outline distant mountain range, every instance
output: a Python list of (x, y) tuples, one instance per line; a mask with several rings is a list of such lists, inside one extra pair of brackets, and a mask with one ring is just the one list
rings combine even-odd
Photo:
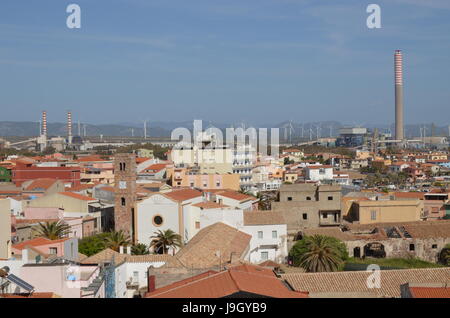
[[(361, 124), (345, 125), (336, 121), (328, 121), (301, 123), (286, 121), (277, 124), (273, 124), (254, 126), (244, 122), (238, 122), (229, 124), (203, 121), (202, 124), (204, 130), (212, 126), (220, 129), (224, 129), (228, 127), (235, 127), (280, 128), (280, 138), (289, 136), (309, 138), (310, 135), (315, 138), (318, 134), (321, 137), (334, 137), (338, 135), (338, 130), (342, 127), (357, 126), (366, 127), (370, 129), (377, 128), (382, 132), (394, 132), (394, 125), (383, 124), (375, 125), (367, 125)], [(78, 135), (80, 130), (81, 135), (94, 136), (104, 135), (105, 136), (144, 136), (143, 122), (141, 125), (134, 123), (102, 124), (95, 124), (73, 123), (72, 132), (74, 136)], [(24, 122), (0, 121), (0, 137), (6, 137), (17, 136), (21, 137), (30, 136), (38, 136), (40, 127), (39, 122)], [(179, 127), (184, 127), (192, 131), (193, 125), (193, 121), (175, 122), (159, 122), (147, 122), (147, 136), (156, 137), (170, 137), (172, 130)], [(450, 130), (450, 126), (435, 126), (432, 124), (425, 125), (405, 125), (405, 134), (408, 138), (421, 136), (421, 131), (424, 131), (426, 136), (449, 136)], [(48, 136), (67, 136), (66, 123), (47, 123)]]

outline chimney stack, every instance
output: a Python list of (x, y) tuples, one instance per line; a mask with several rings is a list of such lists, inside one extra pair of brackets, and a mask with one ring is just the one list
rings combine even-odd
[(47, 116), (46, 111), (43, 111), (42, 114), (42, 130), (41, 134), (45, 136), (47, 136)]
[(67, 128), (68, 144), (72, 144), (72, 116), (70, 110), (67, 114)]
[(396, 50), (394, 55), (395, 65), (395, 139), (403, 141), (404, 139), (403, 111), (403, 81), (402, 50)]

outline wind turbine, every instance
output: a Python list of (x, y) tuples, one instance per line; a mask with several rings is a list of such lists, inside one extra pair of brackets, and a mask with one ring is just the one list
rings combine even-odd
[(295, 132), (293, 127), (292, 125), (292, 121), (289, 121), (288, 127), (289, 131), (289, 143), (292, 143), (292, 136), (293, 132)]
[(147, 125), (148, 119), (146, 119), (142, 121), (143, 123), (144, 139), (147, 139)]

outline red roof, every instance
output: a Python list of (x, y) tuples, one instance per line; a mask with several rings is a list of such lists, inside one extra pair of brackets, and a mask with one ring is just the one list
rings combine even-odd
[(182, 284), (176, 284), (170, 285), (147, 294), (146, 297), (155, 298), (220, 298), (232, 295), (241, 292), (270, 297), (283, 298), (308, 298), (307, 294), (296, 292), (291, 290), (269, 270), (259, 267), (251, 265), (233, 267), (225, 271), (208, 275), (199, 275)]
[(318, 169), (325, 168), (323, 169), (328, 168), (334, 168), (330, 165), (308, 165), (310, 166), (306, 166), (305, 168), (312, 169)]
[(397, 198), (407, 198), (422, 199), (423, 201), (424, 197), (424, 193), (422, 192), (395, 192), (394, 195)]
[(256, 198), (252, 196), (237, 192), (238, 191), (228, 190), (223, 190), (218, 192), (215, 194), (219, 195), (236, 200), (240, 202), (251, 200), (255, 200)]
[(59, 243), (67, 240), (69, 238), (65, 238), (57, 240), (50, 240), (46, 238), (40, 237), (32, 239), (11, 246), (15, 249), (20, 250), (21, 250), (29, 246), (32, 247), (40, 246), (45, 245), (57, 243)]
[(166, 196), (173, 200), (178, 201), (183, 201), (195, 198), (201, 196), (202, 196), (202, 192), (197, 190), (191, 189), (183, 189), (179, 190), (175, 190), (171, 192), (165, 193)]
[(165, 168), (166, 168), (167, 164), (153, 164), (144, 169), (144, 170), (148, 171), (146, 170), (152, 170), (153, 172), (157, 172)]
[(76, 193), (72, 192), (59, 192), (59, 194), (60, 194), (71, 197), (77, 199), (87, 201), (96, 201), (96, 199)]
[(40, 178), (32, 181), (25, 189), (27, 191), (34, 191), (38, 189), (42, 189), (46, 190), (52, 186), (57, 181), (56, 179), (46, 178)]
[(450, 287), (409, 287), (410, 292), (413, 298), (450, 298)]

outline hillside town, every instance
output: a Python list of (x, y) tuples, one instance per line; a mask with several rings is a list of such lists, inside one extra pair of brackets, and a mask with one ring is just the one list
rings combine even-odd
[[(121, 147), (110, 146), (106, 155), (103, 147), (88, 151), (67, 149), (58, 152), (54, 149), (26, 155), (4, 148), (0, 164), (0, 297), (41, 298), (171, 298), (274, 297), (287, 298), (348, 297), (449, 297), (450, 267), (450, 155), (448, 149), (384, 147), (326, 147), (317, 142), (304, 145), (280, 145), (279, 155), (263, 154), (248, 145), (234, 147), (215, 144), (213, 135), (199, 134), (200, 146), (166, 148), (146, 142)], [(381, 274), (381, 285), (372, 287), (367, 282), (373, 272), (367, 268), (374, 265)]]

